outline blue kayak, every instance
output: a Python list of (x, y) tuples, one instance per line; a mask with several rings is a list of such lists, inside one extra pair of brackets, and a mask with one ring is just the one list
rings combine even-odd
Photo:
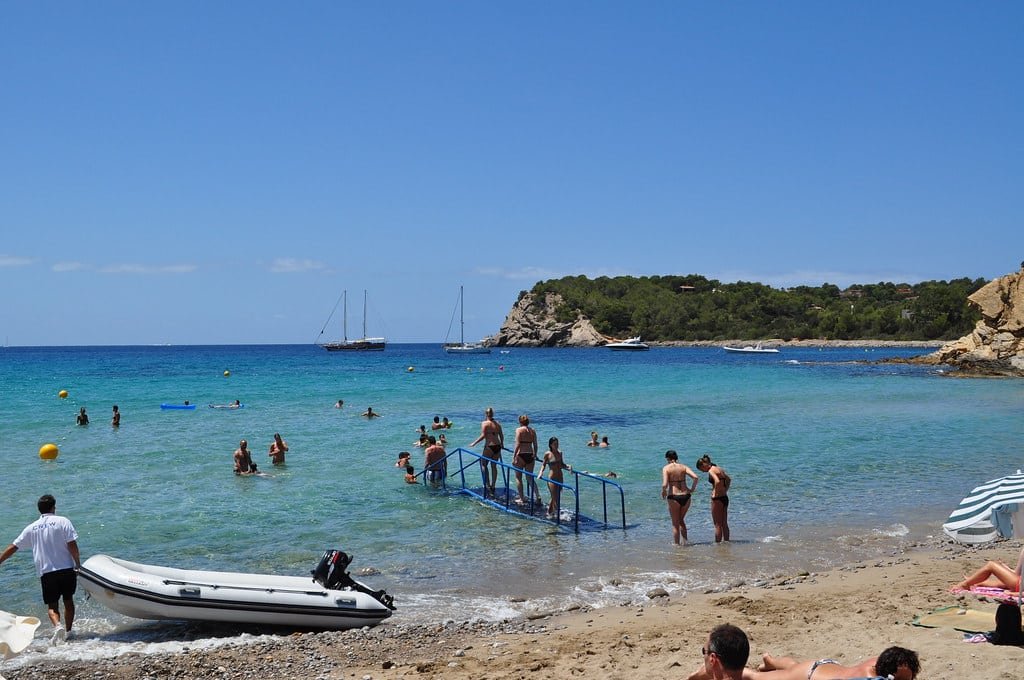
[(194, 404), (179, 404), (163, 403), (159, 405), (161, 409), (186, 410), (194, 410), (197, 406)]

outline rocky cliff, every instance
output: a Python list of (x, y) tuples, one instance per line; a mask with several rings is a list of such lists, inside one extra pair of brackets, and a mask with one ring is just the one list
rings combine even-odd
[(515, 347), (544, 347), (567, 346), (583, 347), (604, 345), (608, 340), (596, 331), (588, 319), (577, 311), (574, 321), (568, 322), (558, 321), (556, 311), (564, 302), (560, 295), (553, 293), (546, 293), (541, 299), (531, 293), (525, 293), (520, 297), (507, 317), (498, 333), (487, 340), (487, 344), (491, 345)]
[(996, 279), (969, 296), (968, 300), (981, 311), (982, 317), (971, 334), (943, 345), (939, 350), (920, 359), (925, 363), (954, 365), (966, 373), (985, 375), (1007, 375), (1024, 377), (1024, 262), (1021, 271)]

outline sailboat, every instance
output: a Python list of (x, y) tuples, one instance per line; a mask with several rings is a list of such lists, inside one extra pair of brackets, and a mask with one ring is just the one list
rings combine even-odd
[(350, 341), (347, 337), (347, 289), (343, 294), (344, 305), (343, 310), (343, 340), (325, 343), (321, 345), (326, 351), (384, 351), (387, 341), (382, 337), (366, 337), (366, 293), (364, 289), (363, 318), (363, 337)]
[(479, 343), (466, 343), (464, 339), (464, 321), (463, 306), (464, 302), (463, 286), (460, 285), (459, 303), (460, 319), (460, 343), (443, 343), (443, 350), (448, 353), (467, 354), (486, 354), (491, 353), (491, 348)]

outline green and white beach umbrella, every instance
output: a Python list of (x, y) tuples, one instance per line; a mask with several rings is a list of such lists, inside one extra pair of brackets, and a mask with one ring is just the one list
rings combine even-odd
[(945, 533), (958, 542), (970, 544), (985, 543), (1000, 537), (1024, 536), (1024, 474), (1019, 470), (1014, 474), (989, 481), (973, 489), (960, 503), (942, 527)]

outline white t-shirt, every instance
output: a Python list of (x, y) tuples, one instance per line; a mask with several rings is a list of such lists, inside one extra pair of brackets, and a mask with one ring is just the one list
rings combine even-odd
[(54, 571), (72, 568), (76, 566), (67, 544), (78, 539), (78, 534), (69, 519), (53, 514), (45, 514), (25, 528), (13, 543), (19, 550), (29, 546), (32, 550), (34, 563), (39, 576)]

